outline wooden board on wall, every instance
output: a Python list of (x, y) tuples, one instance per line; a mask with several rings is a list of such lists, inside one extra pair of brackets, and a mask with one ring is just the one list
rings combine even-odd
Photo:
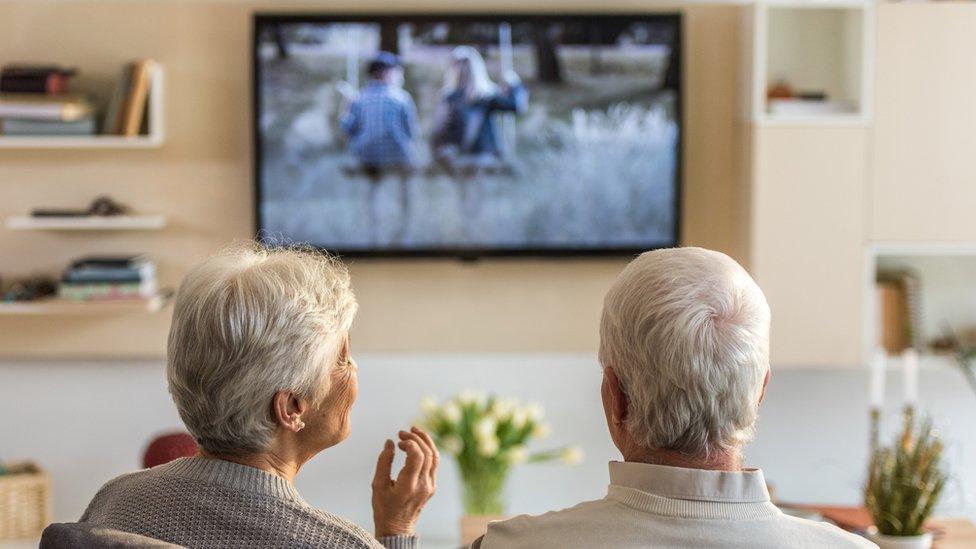
[[(0, 59), (44, 59), (82, 68), (79, 86), (106, 91), (124, 61), (142, 56), (159, 61), (167, 69), (167, 144), (159, 150), (91, 151), (0, 151), (0, 218), (23, 214), (34, 206), (79, 207), (103, 192), (134, 207), (168, 216), (167, 228), (159, 232), (100, 235), (14, 232), (0, 228), (0, 276), (58, 272), (72, 257), (92, 253), (148, 252), (159, 262), (162, 284), (174, 287), (190, 265), (230, 242), (251, 236), (250, 17), (255, 10), (325, 10), (321, 3), (199, 1), (195, 2), (49, 1), (16, 0), (0, 3)], [(384, 352), (595, 352), (601, 296), (628, 258), (595, 260), (490, 260), (471, 265), (452, 261), (356, 261), (351, 270), (362, 308), (355, 330), (357, 349)], [(685, 151), (683, 209), (684, 243), (712, 247), (739, 257), (746, 249), (736, 198), (734, 123), (739, 7), (698, 5), (680, 8), (685, 15)], [(169, 313), (97, 319), (0, 319), (0, 357), (162, 357)], [(674, 11), (679, 8), (620, 1), (595, 4), (578, 0), (521, 2), (507, 0), (464, 4), (472, 12)], [(396, 11), (456, 11), (456, 2), (395, 2)], [(391, 10), (389, 1), (328, 3), (332, 11)]]

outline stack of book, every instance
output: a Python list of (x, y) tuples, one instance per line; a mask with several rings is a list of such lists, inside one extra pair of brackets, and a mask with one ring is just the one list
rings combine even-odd
[(144, 59), (131, 62), (124, 67), (121, 74), (105, 113), (103, 125), (103, 133), (128, 136), (134, 136), (142, 133), (142, 128), (147, 125), (146, 117), (149, 91), (153, 74), (157, 69), (157, 65), (153, 60)]
[(13, 136), (90, 135), (97, 133), (95, 112), (93, 106), (85, 96), (68, 92), (70, 78), (76, 74), (75, 70), (53, 65), (8, 65), (0, 68), (0, 133)]
[(63, 275), (58, 293), (60, 298), (79, 301), (124, 299), (146, 299), (157, 295), (156, 265), (144, 256), (128, 256), (126, 257), (86, 257), (73, 261)]

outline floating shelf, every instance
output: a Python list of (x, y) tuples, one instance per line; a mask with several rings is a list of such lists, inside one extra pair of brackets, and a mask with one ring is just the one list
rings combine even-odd
[(14, 302), (0, 303), (0, 315), (45, 315), (50, 316), (73, 315), (115, 315), (135, 313), (156, 313), (162, 310), (172, 298), (173, 291), (163, 291), (152, 297), (140, 299), (120, 299), (112, 300), (76, 301), (57, 298), (48, 298), (26, 302)]
[(0, 135), (0, 149), (149, 149), (161, 147), (165, 143), (164, 124), (164, 70), (158, 65), (151, 76), (147, 107), (148, 134), (133, 136), (107, 135), (75, 136), (8, 136)]
[(160, 230), (166, 225), (166, 217), (159, 215), (141, 215), (137, 216), (117, 215), (118, 216), (58, 217), (44, 217), (22, 216), (8, 218), (6, 224), (7, 228), (13, 230), (55, 230), (59, 231), (148, 230)]

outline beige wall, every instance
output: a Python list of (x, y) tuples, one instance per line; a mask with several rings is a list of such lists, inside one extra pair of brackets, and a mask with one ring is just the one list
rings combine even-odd
[[(79, 86), (105, 92), (124, 61), (138, 57), (154, 57), (166, 67), (167, 144), (160, 150), (34, 151), (0, 150), (0, 218), (23, 213), (36, 206), (78, 207), (103, 192), (144, 211), (164, 213), (170, 220), (165, 231), (101, 235), (10, 231), (0, 227), (0, 275), (59, 272), (69, 259), (89, 253), (149, 252), (159, 263), (163, 283), (174, 286), (189, 265), (233, 240), (251, 235), (250, 18), (253, 9), (280, 9), (281, 4), (234, 2), (80, 2), (31, 0), (0, 3), (0, 61), (25, 60), (52, 61), (82, 67)], [(448, 260), (400, 261), (357, 260), (351, 268), (362, 307), (354, 338), (361, 351), (498, 351), (593, 352), (597, 343), (596, 330), (602, 294), (627, 258), (571, 260), (490, 260), (469, 264)], [(734, 119), (738, 7), (685, 7), (686, 120), (683, 210), (685, 243), (706, 246), (741, 255), (742, 219), (736, 213)], [(162, 356), (169, 313), (118, 317), (0, 317), (0, 354), (7, 356)], [(596, 9), (594, 4), (580, 1), (528, 3), (510, 1), (481, 3), (480, 10), (581, 11)], [(373, 1), (371, 8), (455, 10), (460, 2), (392, 3)], [(618, 2), (600, 10), (635, 11), (643, 9), (638, 2)], [(336, 3), (300, 4), (306, 10), (336, 10)], [(367, 9), (363, 3), (346, 3), (347, 9)], [(478, 12), (479, 4), (463, 3), (466, 8)]]

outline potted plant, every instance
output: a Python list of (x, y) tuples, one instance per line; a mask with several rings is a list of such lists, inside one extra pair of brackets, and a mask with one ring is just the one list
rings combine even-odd
[(505, 518), (504, 489), (511, 467), (525, 463), (538, 463), (560, 459), (569, 464), (575, 464), (582, 460), (581, 451), (575, 447), (567, 447), (532, 453), (526, 446), (533, 439), (546, 437), (551, 429), (543, 419), (543, 409), (533, 402), (523, 406), (513, 399), (498, 398), (474, 391), (464, 391), (442, 403), (431, 397), (425, 398), (421, 404), (423, 415), (420, 422), (428, 428), (440, 450), (455, 458), (462, 482), (462, 496), (465, 515), (461, 520), (462, 543), (467, 544), (486, 532), (488, 521)]
[(869, 533), (870, 538), (882, 549), (929, 549), (932, 545), (932, 533), (924, 530), (925, 523), (935, 508), (947, 478), (941, 462), (943, 446), (928, 419), (918, 427), (910, 410), (905, 413), (904, 427), (901, 434), (891, 447), (877, 447), (872, 452), (864, 495), (865, 504), (874, 521), (875, 526)]

